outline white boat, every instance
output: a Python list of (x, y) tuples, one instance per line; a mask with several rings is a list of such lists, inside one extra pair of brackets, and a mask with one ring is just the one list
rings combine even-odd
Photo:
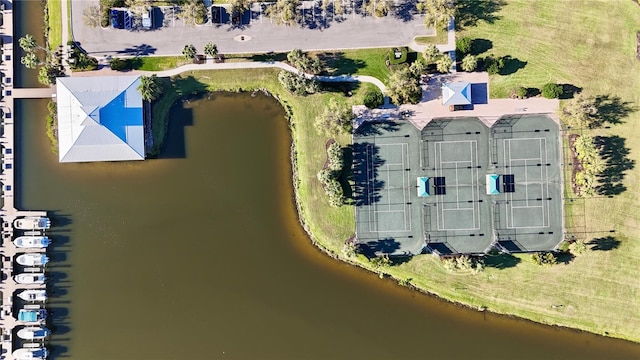
[(46, 278), (44, 274), (45, 273), (24, 273), (14, 276), (14, 278), (17, 283), (24, 284), (42, 284), (45, 282)]
[(14, 224), (15, 228), (22, 230), (34, 230), (49, 229), (51, 224), (49, 218), (45, 217), (23, 217), (25, 218), (15, 219)]
[(46, 301), (47, 299), (47, 294), (45, 289), (36, 289), (32, 290), (24, 290), (17, 294), (17, 296), (21, 299), (25, 301)]
[(24, 266), (41, 266), (46, 264), (50, 261), (46, 254), (36, 253), (25, 253), (27, 254), (22, 254), (17, 257), (16, 260), (17, 263)]
[(44, 347), (40, 347), (36, 348), (21, 348), (14, 351), (12, 355), (17, 360), (43, 360), (47, 359), (48, 355), (48, 350)]
[(45, 327), (35, 326), (31, 326), (29, 327), (25, 327), (17, 331), (17, 336), (20, 338), (26, 340), (39, 340), (46, 339), (50, 334), (50, 330)]
[(45, 236), (21, 236), (16, 238), (13, 242), (17, 247), (24, 248), (46, 248), (50, 243), (50, 239)]

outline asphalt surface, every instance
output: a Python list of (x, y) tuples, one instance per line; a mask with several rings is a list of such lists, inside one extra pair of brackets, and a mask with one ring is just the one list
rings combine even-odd
[(98, 0), (71, 0), (73, 38), (90, 54), (97, 57), (110, 55), (121, 56), (152, 55), (171, 55), (180, 54), (185, 44), (193, 44), (200, 53), (207, 42), (214, 42), (221, 53), (286, 52), (298, 47), (303, 50), (320, 50), (400, 46), (409, 45), (415, 36), (431, 34), (431, 30), (425, 27), (423, 17), (412, 14), (403, 3), (412, 4), (411, 0), (397, 0), (398, 5), (394, 13), (382, 18), (361, 15), (358, 9), (353, 10), (348, 6), (344, 6), (347, 12), (341, 17), (332, 15), (330, 11), (324, 14), (315, 2), (307, 1), (301, 7), (302, 23), (295, 26), (277, 25), (262, 13), (263, 4), (254, 4), (252, 11), (244, 16), (241, 24), (236, 26), (231, 24), (229, 14), (224, 10), (218, 8), (221, 20), (228, 22), (224, 24), (213, 24), (211, 15), (205, 25), (186, 26), (183, 21), (175, 16), (175, 9), (168, 7), (156, 7), (153, 12), (154, 30), (143, 30), (138, 19), (133, 19), (134, 29), (96, 28), (87, 27), (83, 20), (83, 9), (98, 4)]

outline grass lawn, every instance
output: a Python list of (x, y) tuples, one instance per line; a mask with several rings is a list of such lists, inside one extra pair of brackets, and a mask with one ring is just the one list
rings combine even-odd
[(161, 71), (175, 68), (192, 62), (181, 56), (145, 56), (136, 59), (136, 64), (135, 69), (139, 70), (148, 71)]
[(414, 39), (417, 44), (419, 45), (436, 44), (434, 45), (443, 44), (447, 44), (448, 40), (448, 34), (446, 30), (437, 30), (435, 36), (418, 36)]
[(54, 51), (61, 45), (62, 41), (62, 37), (61, 32), (62, 28), (61, 17), (61, 1), (67, 1), (65, 0), (48, 0), (47, 5), (49, 20), (49, 29), (48, 34), (49, 48)]
[(315, 52), (311, 54), (319, 57), (327, 69), (325, 75), (337, 75), (350, 74), (367, 75), (375, 77), (387, 84), (390, 72), (387, 68), (385, 62), (386, 55), (389, 49), (387, 48), (377, 48), (375, 49), (341, 50), (333, 52)]

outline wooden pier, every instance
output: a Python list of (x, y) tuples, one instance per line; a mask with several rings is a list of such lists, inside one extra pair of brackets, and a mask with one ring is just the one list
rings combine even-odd
[(2, 158), (0, 176), (2, 203), (0, 214), (2, 220), (0, 252), (2, 264), (2, 279), (0, 283), (0, 291), (2, 295), (2, 301), (0, 313), (0, 326), (2, 330), (2, 335), (0, 339), (1, 354), (0, 359), (13, 360), (15, 330), (16, 326), (33, 325), (33, 323), (26, 323), (17, 319), (14, 313), (14, 297), (17, 291), (29, 289), (46, 289), (46, 284), (19, 284), (14, 279), (14, 261), (17, 254), (22, 253), (45, 252), (46, 248), (31, 249), (17, 248), (12, 242), (15, 236), (14, 220), (21, 217), (30, 216), (47, 216), (45, 211), (23, 211), (16, 209), (14, 197), (15, 191), (15, 157), (14, 98), (38, 98), (51, 97), (53, 93), (52, 88), (36, 89), (14, 89), (13, 85), (14, 75), (14, 56), (18, 53), (13, 50), (17, 43), (13, 35), (13, 0), (4, 0), (5, 8), (3, 12), (4, 22), (0, 28), (0, 35), (3, 41), (0, 69), (3, 88), (0, 103), (0, 109), (2, 113), (3, 131), (0, 135), (0, 145)]

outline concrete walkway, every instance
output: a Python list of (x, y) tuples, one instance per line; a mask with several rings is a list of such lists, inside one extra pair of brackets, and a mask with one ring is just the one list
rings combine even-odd
[(44, 88), (14, 88), (12, 94), (13, 98), (33, 99), (40, 98), (51, 98), (55, 92), (55, 86)]
[(62, 27), (61, 30), (61, 34), (63, 53), (63, 63), (65, 70), (66, 75), (71, 75), (71, 70), (67, 62), (69, 58), (68, 48), (67, 44), (70, 39), (68, 35), (69, 33), (69, 29), (68, 4), (67, 0), (60, 0), (61, 4), (61, 23)]

